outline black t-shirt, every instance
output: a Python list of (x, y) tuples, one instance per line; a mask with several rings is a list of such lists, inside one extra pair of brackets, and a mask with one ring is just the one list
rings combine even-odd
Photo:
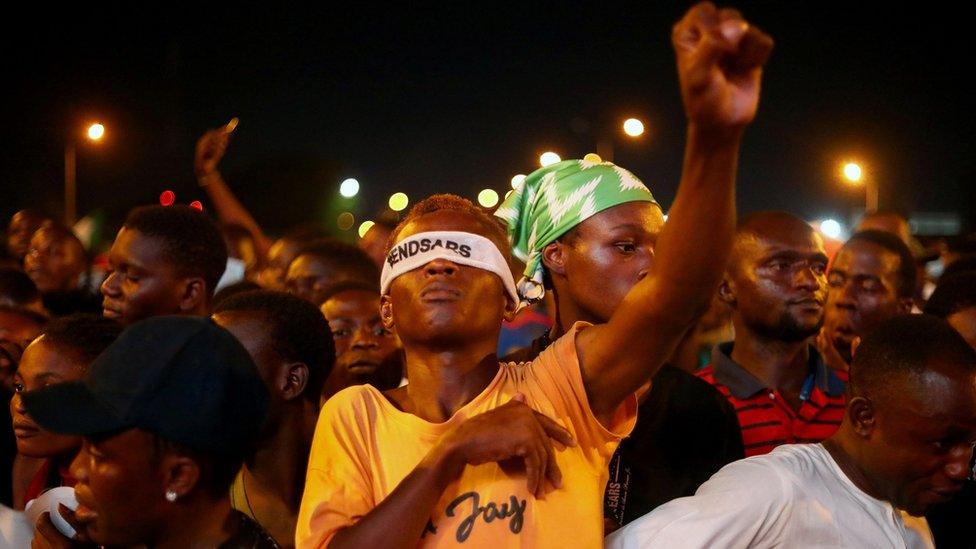
[(233, 510), (233, 513), (237, 516), (240, 521), (239, 527), (234, 535), (219, 546), (219, 549), (280, 549), (278, 543), (255, 521), (240, 511)]
[[(655, 376), (650, 392), (639, 406), (636, 425), (630, 436), (623, 440), (611, 460), (610, 475), (605, 494), (604, 511), (607, 533), (626, 524), (675, 498), (692, 495), (700, 485), (726, 464), (744, 457), (741, 433), (734, 409), (718, 390), (706, 382), (676, 367), (664, 365)], [(534, 359), (549, 343), (548, 336), (533, 341), (532, 347), (505, 357), (504, 361), (522, 362)]]

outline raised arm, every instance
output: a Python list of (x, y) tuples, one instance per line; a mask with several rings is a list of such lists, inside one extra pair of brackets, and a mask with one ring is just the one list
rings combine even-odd
[(683, 102), (688, 121), (686, 144), (681, 183), (655, 250), (655, 260), (647, 276), (634, 286), (607, 323), (585, 330), (577, 337), (577, 348), (591, 408), (600, 420), (608, 419), (624, 399), (652, 377), (705, 307), (721, 278), (731, 250), (735, 221), (735, 176), (740, 140), (747, 125), (753, 120), (758, 104), (762, 68), (772, 48), (772, 39), (747, 23), (735, 9), (719, 9), (707, 2), (696, 5), (675, 25), (672, 36)]
[(226, 224), (235, 224), (247, 230), (253, 237), (261, 258), (265, 256), (272, 244), (271, 239), (267, 237), (250, 213), (236, 197), (224, 181), (218, 169), (218, 165), (226, 150), (232, 130), (225, 126), (207, 132), (199, 139), (196, 146), (194, 167), (198, 182), (208, 195), (214, 205), (220, 221)]

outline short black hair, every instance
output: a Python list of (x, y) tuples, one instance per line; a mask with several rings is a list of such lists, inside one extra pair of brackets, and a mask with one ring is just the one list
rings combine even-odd
[(123, 326), (118, 321), (98, 315), (78, 313), (54, 319), (46, 324), (41, 332), (45, 342), (49, 343), (75, 358), (85, 370), (110, 344), (116, 340), (123, 330)]
[(962, 310), (976, 306), (976, 272), (968, 272), (942, 278), (923, 309), (925, 313), (941, 318), (945, 318)]
[(869, 396), (886, 392), (893, 378), (906, 376), (910, 377), (922, 375), (931, 368), (934, 362), (960, 367), (970, 372), (976, 371), (976, 351), (944, 320), (928, 314), (910, 314), (897, 316), (887, 320), (866, 336), (857, 349), (851, 366), (849, 395), (854, 396)]
[(144, 206), (133, 209), (128, 215), (124, 224), (125, 228), (135, 230), (144, 235), (158, 239), (162, 242), (162, 254), (165, 260), (177, 269), (181, 276), (198, 276), (204, 279), (207, 286), (208, 296), (212, 297), (226, 266), (228, 254), (225, 242), (215, 222), (199, 210), (183, 205), (164, 206)]
[(877, 245), (899, 257), (897, 294), (901, 298), (911, 298), (915, 293), (917, 277), (916, 264), (913, 254), (907, 244), (897, 236), (891, 233), (878, 230), (870, 229), (856, 232), (845, 244), (855, 241), (869, 242)]
[(293, 261), (304, 255), (312, 256), (324, 262), (332, 269), (349, 275), (358, 280), (362, 280), (379, 285), (380, 273), (378, 268), (366, 252), (354, 245), (332, 238), (322, 238), (311, 241), (300, 247)]
[(253, 290), (230, 296), (215, 307), (214, 314), (237, 312), (255, 314), (268, 324), (270, 331), (269, 338), (273, 343), (275, 352), (284, 359), (305, 363), (309, 368), (308, 381), (304, 393), (305, 397), (313, 402), (318, 403), (325, 380), (331, 372), (335, 361), (335, 348), (332, 333), (327, 322), (319, 309), (309, 302), (287, 293), (269, 290)]
[(497, 244), (505, 259), (510, 257), (510, 242), (508, 238), (505, 222), (473, 204), (470, 200), (453, 194), (435, 194), (417, 203), (391, 233), (387, 246), (388, 251), (396, 243), (399, 234), (407, 224), (426, 214), (442, 210), (457, 211), (469, 214), (483, 224), (489, 233), (488, 238)]
[(234, 295), (248, 291), (258, 290), (262, 287), (255, 282), (248, 280), (243, 280), (239, 282), (225, 286), (216, 292), (212, 301), (213, 307), (217, 307), (221, 302)]
[(347, 291), (362, 291), (374, 294), (378, 297), (381, 295), (378, 286), (361, 280), (347, 280), (330, 285), (322, 293), (323, 297), (322, 302), (323, 304), (337, 294)]
[(36, 286), (29, 276), (22, 270), (14, 268), (4, 268), (0, 270), (0, 301), (15, 307), (25, 306), (40, 299), (41, 295)]

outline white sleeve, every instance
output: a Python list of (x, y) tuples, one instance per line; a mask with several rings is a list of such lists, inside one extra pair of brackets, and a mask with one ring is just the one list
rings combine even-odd
[(765, 460), (740, 460), (724, 467), (699, 488), (694, 496), (675, 499), (630, 523), (606, 538), (605, 547), (609, 549), (666, 548), (726, 548), (769, 547), (778, 545), (788, 538), (787, 530), (793, 508), (793, 485)]

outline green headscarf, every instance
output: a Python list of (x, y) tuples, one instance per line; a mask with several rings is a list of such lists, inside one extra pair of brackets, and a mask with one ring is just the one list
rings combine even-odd
[(517, 285), (520, 296), (527, 301), (537, 301), (544, 296), (542, 250), (568, 231), (596, 213), (623, 203), (638, 201), (657, 203), (645, 185), (630, 172), (609, 162), (592, 162), (588, 160), (565, 160), (533, 172), (498, 208), (494, 215), (506, 221), (513, 253), (526, 264), (524, 275)]

